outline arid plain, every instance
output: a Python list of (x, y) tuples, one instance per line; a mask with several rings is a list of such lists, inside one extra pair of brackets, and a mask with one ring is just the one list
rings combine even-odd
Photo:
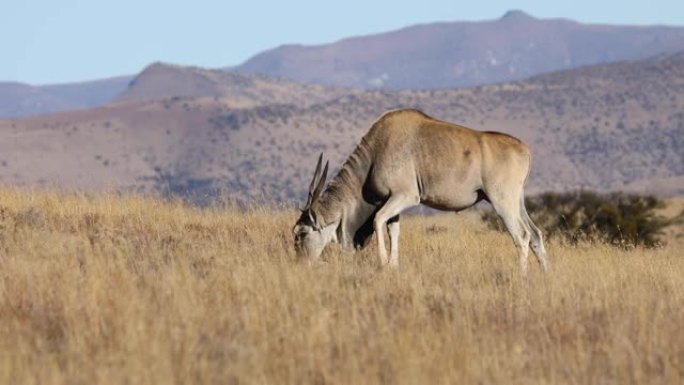
[(673, 229), (664, 248), (624, 250), (601, 244), (566, 245), (553, 241), (548, 245), (553, 269), (544, 276), (534, 262), (528, 279), (521, 279), (510, 237), (485, 228), (475, 214), (406, 217), (403, 223), (401, 268), (395, 271), (377, 271), (374, 246), (355, 255), (333, 249), (325, 254), (327, 263), (312, 268), (295, 260), (290, 232), (297, 213), (284, 208), (259, 206), (242, 211), (227, 206), (201, 209), (175, 202), (112, 194), (93, 195), (3, 189), (0, 193), (0, 293), (0, 382), (29, 384), (156, 383), (488, 383), (543, 384), (628, 383), (671, 384), (684, 381), (684, 312), (684, 268), (682, 228)]

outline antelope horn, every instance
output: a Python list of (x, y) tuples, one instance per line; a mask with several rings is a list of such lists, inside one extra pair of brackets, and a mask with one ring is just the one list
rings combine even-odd
[(307, 203), (306, 204), (305, 209), (309, 208), (312, 203), (313, 203), (314, 191), (318, 179), (320, 175), (322, 160), (323, 153), (321, 153), (319, 157), (315, 172), (312, 180), (309, 187)]
[(312, 204), (316, 201), (317, 201), (325, 185), (328, 169), (328, 163), (326, 160), (326, 164), (325, 166), (321, 177), (320, 178), (317, 186), (313, 193)]

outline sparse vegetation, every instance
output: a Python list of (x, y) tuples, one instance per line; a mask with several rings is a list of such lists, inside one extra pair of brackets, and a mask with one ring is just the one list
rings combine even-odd
[(551, 241), (552, 271), (544, 277), (534, 265), (528, 279), (521, 279), (509, 236), (485, 228), (476, 215), (407, 217), (402, 220), (402, 262), (398, 271), (376, 271), (374, 247), (353, 255), (330, 249), (325, 265), (309, 267), (294, 261), (290, 231), (297, 213), (262, 205), (241, 211), (228, 206), (200, 209), (175, 202), (124, 196), (20, 192), (4, 189), (0, 192), (0, 363), (0, 383), (13, 384), (287, 383), (500, 383), (504, 384), (623, 383), (675, 384), (684, 381), (684, 312), (684, 262), (681, 238), (664, 248), (627, 251), (601, 244), (572, 246)]
[[(684, 220), (684, 212), (669, 218), (657, 213), (666, 205), (663, 200), (654, 196), (645, 196), (617, 193), (603, 194), (587, 191), (563, 193), (550, 192), (526, 198), (526, 206), (534, 222), (544, 230), (549, 238), (559, 238), (574, 245), (580, 242), (594, 243), (598, 242), (630, 249), (639, 246), (653, 247), (662, 246), (662, 237), (666, 228)], [(493, 210), (482, 211), (482, 218), (490, 227), (503, 231), (504, 225)]]

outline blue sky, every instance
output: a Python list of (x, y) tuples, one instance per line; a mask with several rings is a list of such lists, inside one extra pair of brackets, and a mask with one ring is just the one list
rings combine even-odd
[(0, 81), (17, 81), (35, 84), (51, 84), (96, 79), (138, 72), (151, 62), (160, 61), (213, 68), (239, 64), (258, 52), (287, 43), (318, 44), (335, 41), (347, 37), (387, 31), (415, 24), (439, 21), (469, 21), (495, 19), (512, 9), (521, 9), (539, 18), (562, 17), (589, 23), (684, 26), (684, 0), (615, 0), (501, 1), (457, 1), (427, 0), (417, 1), (351, 0), (332, 2), (309, 0), (266, 1), (262, 0), (223, 1), (127, 0), (106, 1), (88, 0), (6, 0), (0, 7)]

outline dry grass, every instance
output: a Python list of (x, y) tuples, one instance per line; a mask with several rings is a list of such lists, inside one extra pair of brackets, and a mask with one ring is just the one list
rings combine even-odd
[(404, 218), (401, 268), (397, 271), (375, 271), (374, 248), (354, 256), (333, 250), (327, 256), (330, 263), (312, 268), (294, 262), (289, 232), (296, 213), (260, 208), (241, 213), (233, 209), (198, 210), (178, 204), (132, 197), (100, 196), (92, 197), (52, 193), (24, 193), (0, 190), (0, 384), (27, 384), (316, 383), (352, 384), (357, 383), (503, 383), (507, 384), (676, 383), (684, 382), (684, 259), (680, 242), (658, 250), (623, 251), (604, 246), (568, 247), (550, 244), (553, 271), (544, 277), (534, 263), (529, 279), (521, 279), (508, 236), (485, 230), (471, 217), (444, 216)]

